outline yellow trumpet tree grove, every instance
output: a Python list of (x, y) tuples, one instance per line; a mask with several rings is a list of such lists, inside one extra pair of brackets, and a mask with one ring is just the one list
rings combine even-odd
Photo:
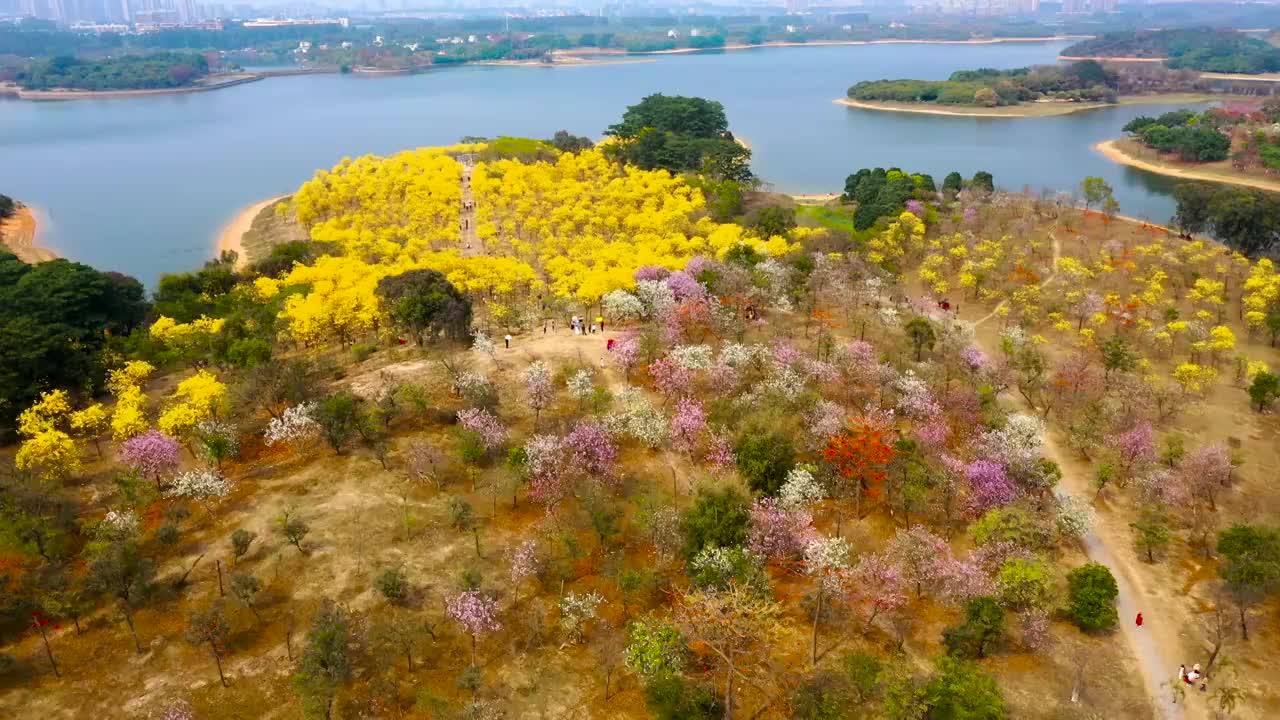
[[(716, 223), (705, 215), (702, 191), (665, 171), (646, 171), (613, 163), (599, 150), (560, 154), (554, 162), (522, 162), (511, 158), (478, 163), (470, 174), (478, 252), (462, 252), (461, 239), (463, 167), (452, 155), (482, 149), (478, 146), (416, 149), (384, 158), (372, 156), (342, 162), (303, 185), (292, 199), (295, 213), (314, 241), (334, 244), (340, 254), (323, 257), (310, 266), (297, 266), (281, 280), (255, 283), (254, 296), (267, 302), (285, 286), (306, 286), (306, 292), (288, 297), (281, 311), (289, 337), (308, 344), (332, 338), (343, 342), (384, 327), (386, 317), (375, 289), (382, 278), (416, 269), (436, 269), (497, 319), (515, 307), (532, 304), (533, 293), (546, 288), (554, 295), (591, 305), (611, 290), (633, 288), (635, 269), (651, 264), (677, 270), (698, 253), (722, 256), (737, 245), (748, 245), (765, 255), (784, 255), (797, 247), (786, 238), (760, 238), (738, 225)], [(165, 335), (178, 329), (165, 324), (158, 330)], [(809, 231), (801, 228), (794, 239)]]

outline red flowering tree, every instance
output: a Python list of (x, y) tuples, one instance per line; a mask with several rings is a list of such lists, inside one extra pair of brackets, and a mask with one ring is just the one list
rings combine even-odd
[[(843, 498), (852, 495), (858, 503), (856, 514), (861, 517), (861, 496), (876, 497), (886, 476), (885, 468), (893, 459), (894, 451), (885, 431), (864, 423), (853, 424), (850, 431), (829, 438), (822, 457), (837, 473), (839, 495)], [(840, 513), (837, 525), (837, 536), (839, 536), (842, 517)]]

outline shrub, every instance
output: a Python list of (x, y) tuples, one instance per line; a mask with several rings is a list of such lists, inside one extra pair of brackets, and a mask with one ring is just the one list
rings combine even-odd
[(795, 464), (795, 451), (789, 438), (777, 433), (769, 432), (759, 428), (753, 428), (744, 432), (739, 438), (734, 449), (738, 469), (752, 490), (765, 495), (774, 496), (785, 482), (787, 474)]
[(408, 579), (402, 569), (398, 566), (385, 569), (374, 579), (374, 586), (388, 601), (394, 604), (401, 604), (408, 595), (409, 587)]
[(707, 547), (729, 548), (739, 546), (745, 541), (749, 515), (747, 499), (733, 487), (727, 487), (720, 490), (700, 490), (683, 520), (686, 541), (684, 550), (687, 558), (691, 558)]
[(1074, 621), (1082, 630), (1095, 630), (1113, 627), (1118, 623), (1118, 615), (1114, 602), (1118, 594), (1118, 589), (1113, 575), (1106, 566), (1096, 563), (1089, 563), (1071, 571), (1068, 576), (1069, 610)]
[(1004, 637), (1004, 611), (993, 598), (981, 597), (972, 600), (966, 605), (965, 623), (944, 629), (943, 642), (949, 653), (958, 657), (973, 657), (982, 658)]
[(1015, 506), (1007, 506), (990, 510), (969, 528), (971, 535), (976, 545), (985, 545), (998, 542), (1010, 542), (1020, 547), (1035, 549), (1048, 546), (1052, 538), (1051, 529), (1025, 508)]
[(691, 684), (679, 677), (664, 677), (647, 683), (644, 689), (645, 703), (655, 720), (717, 720), (724, 715), (723, 705), (718, 695), (712, 690), (704, 686)]
[(936, 662), (936, 671), (924, 689), (924, 697), (928, 718), (979, 720), (1002, 720), (1006, 717), (1004, 701), (994, 679), (984, 673), (973, 664), (953, 657), (944, 656)]

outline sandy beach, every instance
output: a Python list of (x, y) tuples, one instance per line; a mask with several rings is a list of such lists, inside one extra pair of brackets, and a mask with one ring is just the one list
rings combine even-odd
[(16, 209), (13, 215), (0, 223), (0, 239), (6, 249), (25, 262), (34, 264), (57, 258), (56, 253), (37, 244), (37, 234), (38, 224), (33, 210), (25, 205)]
[(846, 98), (838, 98), (833, 102), (855, 108), (887, 112), (896, 112), (965, 117), (1008, 118), (1034, 118), (1059, 116), (1121, 105), (1195, 103), (1247, 99), (1240, 96), (1197, 93), (1168, 93), (1162, 94), (1122, 96), (1114, 103), (1036, 102), (1017, 105), (989, 108), (958, 106), (954, 109), (932, 103), (874, 102), (857, 101)]
[(1280, 181), (1217, 172), (1189, 167), (1180, 167), (1147, 161), (1129, 154), (1120, 147), (1116, 139), (1097, 143), (1093, 148), (1114, 162), (1130, 166), (1150, 172), (1172, 177), (1208, 182), (1235, 184), (1280, 193)]
[(254, 220), (263, 209), (290, 196), (286, 194), (273, 197), (248, 206), (243, 209), (228, 223), (220, 234), (215, 249), (215, 255), (220, 256), (225, 251), (230, 250), (237, 253), (237, 268), (244, 267), (250, 260), (244, 250), (242, 243), (242, 239), (252, 226)]
[(945, 116), (991, 118), (1031, 118), (1056, 116), (1108, 107), (1108, 103), (1028, 103), (1023, 105), (986, 108), (959, 106), (954, 109), (930, 103), (873, 102), (857, 101), (845, 98), (838, 98), (833, 102), (850, 107), (868, 110)]

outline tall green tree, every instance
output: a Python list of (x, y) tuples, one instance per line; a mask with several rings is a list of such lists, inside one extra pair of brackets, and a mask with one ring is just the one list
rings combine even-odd
[(472, 315), (471, 303), (441, 272), (428, 269), (418, 269), (382, 278), (377, 287), (377, 293), (387, 305), (393, 321), (411, 335), (419, 345), (424, 345), (442, 336), (459, 343), (468, 339)]
[(1248, 613), (1250, 608), (1280, 588), (1280, 532), (1273, 528), (1244, 524), (1236, 524), (1220, 533), (1217, 549), (1222, 558), (1219, 567), (1219, 574), (1238, 609), (1240, 626), (1243, 639), (1249, 640)]

